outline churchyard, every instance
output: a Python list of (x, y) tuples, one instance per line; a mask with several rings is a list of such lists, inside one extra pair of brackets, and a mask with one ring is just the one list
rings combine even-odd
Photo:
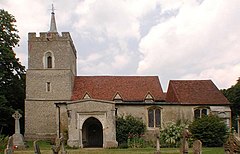
[[(199, 140), (191, 140), (192, 135), (186, 127), (182, 128), (180, 132), (180, 140), (178, 148), (160, 148), (160, 143), (161, 133), (164, 134), (164, 131), (156, 132), (155, 137), (155, 143), (150, 146), (146, 144), (148, 142), (143, 142), (144, 146), (137, 146), (140, 145), (139, 140), (135, 140), (132, 143), (128, 137), (127, 147), (121, 147), (121, 146), (113, 148), (97, 148), (93, 147), (89, 148), (72, 148), (66, 145), (66, 139), (62, 133), (60, 133), (59, 137), (55, 137), (55, 141), (44, 141), (40, 140), (30, 141), (24, 141), (23, 137), (20, 132), (19, 120), (22, 116), (17, 110), (12, 116), (15, 120), (15, 132), (12, 136), (4, 138), (7, 143), (5, 147), (4, 154), (14, 154), (12, 153), (21, 154), (26, 154), (30, 153), (41, 154), (41, 153), (46, 154), (59, 154), (57, 153), (66, 154), (76, 154), (80, 153), (93, 154), (119, 154), (123, 153), (136, 154), (148, 154), (152, 153), (157, 154), (191, 154), (219, 154), (224, 153), (226, 154), (234, 152), (235, 153), (240, 153), (240, 141), (238, 135), (233, 131), (230, 133), (228, 138), (223, 146), (223, 147), (214, 148), (206, 147), (202, 148), (202, 142)], [(3, 153), (2, 148), (0, 153)], [(166, 134), (169, 135), (170, 133)]]
[[(112, 149), (93, 148), (76, 149), (72, 149), (66, 148), (67, 153), (70, 154), (126, 154), (124, 153), (131, 154), (152, 154), (157, 150), (154, 148), (137, 148), (119, 149), (120, 148)], [(203, 154), (224, 154), (224, 150), (223, 147), (219, 147), (217, 148), (203, 148), (202, 151)], [(39, 142), (39, 146), (42, 154), (52, 154), (51, 145), (47, 142)], [(14, 151), (14, 154), (30, 154), (34, 153), (34, 151), (33, 142), (28, 142), (29, 148), (28, 148), (25, 150), (17, 151), (19, 150)], [(179, 154), (179, 148), (161, 148), (161, 154)], [(189, 149), (189, 154), (193, 154), (192, 148)]]

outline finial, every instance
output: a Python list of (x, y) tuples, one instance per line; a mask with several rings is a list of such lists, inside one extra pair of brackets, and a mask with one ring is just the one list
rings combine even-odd
[(57, 28), (55, 18), (55, 16), (54, 9), (55, 11), (54, 6), (52, 3), (52, 10), (51, 17), (50, 28), (49, 32), (57, 32)]

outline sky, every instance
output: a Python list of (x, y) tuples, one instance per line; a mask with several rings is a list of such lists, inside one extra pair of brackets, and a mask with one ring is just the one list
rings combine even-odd
[(70, 32), (77, 51), (77, 68), (78, 75), (142, 75), (159, 76), (162, 87), (166, 92), (169, 80), (206, 80), (211, 79), (219, 89), (228, 88), (235, 84), (240, 74), (240, 0), (129, 0), (56, 0), (52, 1), (46, 0), (0, 0), (0, 7), (16, 17), (17, 22), (16, 24), (21, 38), (19, 47), (15, 48), (16, 55), (20, 60), (21, 64), (27, 67), (28, 56), (27, 41), (28, 32), (48, 32), (50, 23), (51, 7), (53, 2), (55, 9), (55, 14), (58, 32)]

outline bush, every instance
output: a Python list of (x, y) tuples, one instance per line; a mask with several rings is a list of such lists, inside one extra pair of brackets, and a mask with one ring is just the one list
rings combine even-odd
[(210, 115), (208, 116), (204, 116), (201, 118), (195, 119), (189, 127), (190, 131), (191, 132), (194, 139), (198, 139), (202, 141), (203, 146), (212, 147), (218, 147), (222, 146), (225, 141), (227, 133), (227, 129), (228, 131), (226, 124), (218, 117), (214, 115)]
[(9, 136), (6, 136), (0, 135), (0, 153), (3, 153), (6, 147), (7, 147), (8, 137)]
[(170, 123), (164, 128), (166, 129), (161, 130), (160, 133), (160, 143), (162, 147), (179, 147), (180, 143), (180, 140), (182, 136), (182, 132), (185, 127), (187, 126), (187, 122), (183, 123), (182, 122), (181, 120), (178, 120), (177, 123)]
[(125, 117), (121, 116), (122, 117), (117, 117), (116, 124), (116, 138), (120, 146), (121, 145), (126, 145), (128, 143), (128, 139), (132, 136), (139, 137), (143, 134), (144, 134), (146, 129), (146, 125), (143, 123), (142, 119), (134, 117), (130, 115), (129, 115)]

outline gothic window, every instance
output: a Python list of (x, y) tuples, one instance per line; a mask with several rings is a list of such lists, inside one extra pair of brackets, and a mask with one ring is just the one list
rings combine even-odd
[(159, 108), (152, 108), (148, 109), (148, 127), (161, 127), (161, 109)]
[(154, 110), (153, 109), (149, 109), (148, 112), (148, 127), (154, 127)]
[(160, 115), (161, 114), (160, 109), (156, 109), (155, 112), (155, 125), (156, 127), (160, 127), (161, 126), (161, 122)]
[(208, 115), (208, 109), (206, 108), (198, 108), (194, 110), (194, 116), (195, 120), (196, 118), (200, 118), (205, 115)]
[(44, 68), (54, 68), (54, 57), (52, 52), (50, 51), (49, 51), (44, 54), (44, 58), (43, 65), (44, 63)]
[(47, 58), (47, 68), (52, 68), (52, 58), (53, 57), (49, 56)]

